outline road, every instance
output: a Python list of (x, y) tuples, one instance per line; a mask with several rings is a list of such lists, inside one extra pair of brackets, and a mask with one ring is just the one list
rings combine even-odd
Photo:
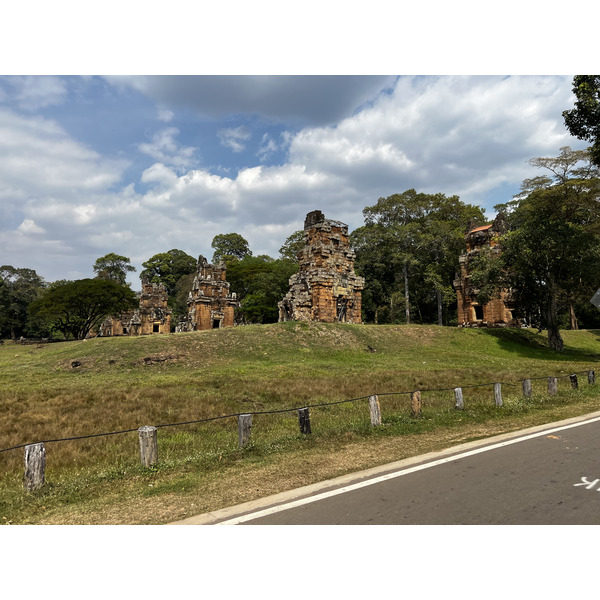
[(177, 524), (229, 524), (288, 525), (431, 524), (487, 525), (496, 524), (544, 525), (555, 524), (600, 524), (600, 412), (590, 415), (500, 436), (340, 478), (247, 504), (184, 520)]

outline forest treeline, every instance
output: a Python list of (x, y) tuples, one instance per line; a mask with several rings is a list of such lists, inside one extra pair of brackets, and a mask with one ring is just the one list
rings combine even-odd
[[(474, 264), (472, 279), (479, 291), (479, 301), (484, 302), (501, 289), (510, 289), (517, 302), (517, 316), (539, 329), (548, 329), (551, 348), (561, 350), (560, 328), (600, 328), (600, 312), (588, 302), (600, 284), (600, 174), (588, 151), (574, 151), (564, 146), (557, 157), (531, 159), (531, 165), (540, 168), (540, 175), (523, 182), (520, 193), (507, 203), (495, 206), (508, 223), (508, 233), (500, 239), (501, 255), (482, 255)], [(489, 222), (481, 208), (444, 193), (427, 194), (411, 189), (381, 199), (363, 209), (364, 225), (350, 233), (350, 244), (356, 254), (355, 271), (366, 279), (362, 297), (364, 323), (430, 323), (457, 326), (456, 294), (452, 284), (457, 274), (460, 254), (465, 251), (465, 232)], [(136, 295), (125, 280), (135, 269), (126, 256), (110, 253), (97, 259), (93, 267), (95, 278), (47, 283), (33, 269), (0, 266), (0, 338), (45, 337), (81, 339), (97, 326), (104, 317), (137, 306)], [(289, 290), (289, 279), (298, 269), (297, 255), (304, 243), (303, 231), (292, 232), (282, 245), (277, 259), (266, 255), (254, 255), (247, 241), (238, 233), (219, 234), (212, 240), (213, 262), (225, 262), (231, 291), (236, 293), (239, 304), (235, 318), (238, 323), (270, 323), (278, 321), (278, 303)], [(173, 327), (187, 311), (187, 299), (196, 270), (197, 259), (176, 248), (153, 256), (143, 263), (140, 279), (164, 284), (169, 296)]]

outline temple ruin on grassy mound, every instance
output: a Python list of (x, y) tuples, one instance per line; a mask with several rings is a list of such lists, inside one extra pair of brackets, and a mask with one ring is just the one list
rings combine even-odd
[(290, 290), (279, 304), (279, 321), (304, 321), (361, 323), (361, 291), (364, 287), (364, 279), (354, 274), (354, 262), (355, 254), (349, 247), (348, 225), (340, 222), (326, 219), (321, 211), (317, 210), (307, 214), (304, 225), (305, 246), (298, 254), (299, 272), (289, 279)]
[(235, 295), (229, 293), (230, 284), (226, 280), (226, 268), (224, 264), (215, 265), (209, 263), (205, 257), (200, 255), (198, 261), (197, 270), (187, 302), (188, 306), (187, 318), (178, 324), (177, 331), (191, 331), (215, 329), (234, 325), (234, 311), (238, 304)]
[(171, 323), (171, 310), (167, 305), (168, 296), (163, 284), (143, 282), (138, 309), (122, 313), (117, 316), (107, 317), (100, 327), (98, 335), (102, 337), (146, 335), (156, 333), (170, 333)]
[(503, 217), (500, 213), (491, 224), (472, 229), (465, 235), (466, 251), (459, 257), (460, 274), (453, 283), (457, 293), (458, 315), (458, 325), (465, 327), (518, 327), (520, 322), (512, 316), (513, 306), (508, 291), (504, 290), (500, 292), (499, 296), (482, 305), (477, 300), (478, 290), (471, 285), (469, 268), (470, 262), (483, 250), (488, 248), (492, 255), (500, 254), (499, 239), (507, 230), (507, 226)]

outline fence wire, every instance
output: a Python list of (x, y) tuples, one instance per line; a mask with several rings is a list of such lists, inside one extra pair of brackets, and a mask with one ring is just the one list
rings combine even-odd
[[(375, 393), (365, 396), (337, 401), (314, 404), (310, 404), (289, 408), (265, 411), (248, 411), (189, 421), (154, 425), (158, 428), (176, 427), (227, 419), (248, 414), (253, 416), (291, 412), (295, 412), (304, 408), (318, 408), (350, 403), (368, 399), (372, 396), (382, 397), (391, 396), (411, 395), (415, 390), (410, 391)], [(124, 430), (63, 438), (44, 440), (26, 443), (6, 448), (0, 449), (0, 453), (11, 451), (35, 444), (43, 444), (63, 442), (116, 435), (135, 432), (140, 428), (133, 428)], [(521, 383), (503, 382), (492, 382), (462, 386), (458, 386), (446, 388), (424, 389), (418, 390), (422, 393), (428, 393), (450, 391), (458, 388), (467, 389), (492, 386), (498, 383), (502, 385), (516, 387), (527, 379), (531, 381), (542, 380), (552, 377), (559, 379), (571, 377), (571, 375), (586, 374), (591, 370), (585, 370), (565, 375), (533, 378), (525, 378), (518, 381)]]

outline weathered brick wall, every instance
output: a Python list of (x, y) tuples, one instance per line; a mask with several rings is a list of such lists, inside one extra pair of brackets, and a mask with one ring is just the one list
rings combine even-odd
[(102, 324), (98, 334), (103, 337), (129, 335), (127, 336), (148, 335), (155, 333), (170, 333), (171, 325), (171, 309), (167, 306), (168, 297), (164, 285), (160, 284), (143, 282), (138, 309), (107, 318)]
[(513, 307), (506, 291), (501, 291), (498, 298), (493, 299), (481, 307), (476, 298), (477, 290), (471, 285), (469, 270), (469, 262), (485, 248), (491, 248), (493, 252), (499, 252), (499, 238), (506, 230), (506, 226), (500, 214), (493, 223), (486, 226), (476, 228), (468, 232), (465, 237), (466, 252), (459, 257), (460, 273), (454, 282), (457, 298), (458, 326), (519, 326), (519, 322), (513, 317), (512, 311)]
[(179, 326), (180, 330), (193, 331), (234, 326), (234, 314), (237, 301), (235, 297), (229, 293), (230, 284), (226, 280), (226, 269), (224, 265), (212, 265), (201, 255), (198, 260), (197, 272), (192, 285), (192, 290), (188, 299), (188, 314), (186, 323)]
[(305, 222), (305, 245), (298, 255), (299, 265), (299, 272), (290, 278), (290, 290), (279, 304), (280, 321), (294, 320), (307, 321), (361, 323), (361, 292), (364, 286), (364, 279), (354, 273), (354, 252), (350, 249), (347, 225), (336, 221), (326, 219), (320, 211), (314, 211), (307, 215)]

